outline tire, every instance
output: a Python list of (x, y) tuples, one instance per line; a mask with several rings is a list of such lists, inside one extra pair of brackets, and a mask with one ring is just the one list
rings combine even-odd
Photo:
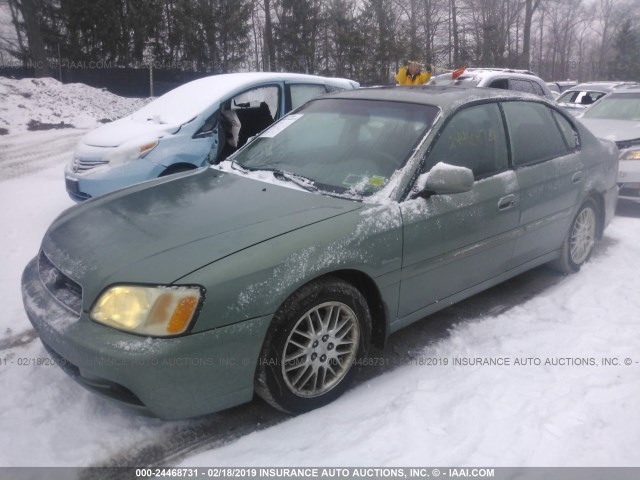
[(588, 198), (581, 206), (571, 223), (569, 230), (561, 248), (561, 257), (552, 265), (557, 269), (564, 273), (568, 274), (578, 272), (583, 264), (589, 260), (592, 254), (597, 234), (599, 218), (597, 205), (593, 199)]
[(263, 345), (255, 378), (255, 392), (272, 406), (287, 413), (298, 414), (318, 408), (331, 402), (342, 394), (352, 382), (357, 370), (357, 359), (365, 356), (371, 332), (371, 318), (367, 303), (360, 291), (352, 285), (338, 278), (326, 277), (305, 285), (289, 297), (275, 314)]

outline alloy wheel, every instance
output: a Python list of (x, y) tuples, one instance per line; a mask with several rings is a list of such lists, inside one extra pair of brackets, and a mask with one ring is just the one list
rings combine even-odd
[(357, 316), (349, 306), (340, 302), (326, 302), (314, 307), (301, 316), (294, 326), (285, 343), (281, 361), (283, 378), (291, 392), (300, 397), (314, 397), (322, 395), (337, 385), (349, 371), (358, 351), (360, 336)]
[(596, 225), (596, 216), (593, 208), (584, 208), (576, 218), (571, 234), (570, 245), (570, 250), (571, 260), (577, 265), (584, 263), (588, 258), (595, 243)]

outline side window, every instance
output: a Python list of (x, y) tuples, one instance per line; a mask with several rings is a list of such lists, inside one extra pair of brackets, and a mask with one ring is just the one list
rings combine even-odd
[(505, 114), (509, 131), (514, 165), (518, 166), (529, 165), (565, 155), (569, 152), (565, 141), (548, 107), (542, 104), (534, 102), (513, 101), (502, 103)]
[(572, 124), (561, 114), (555, 110), (551, 110), (553, 115), (564, 138), (568, 149), (572, 152), (578, 150), (580, 144), (579, 140), (579, 136), (577, 132), (574, 128)]
[(580, 92), (576, 91), (571, 91), (573, 92), (568, 92), (564, 93), (561, 97), (558, 98), (558, 103), (576, 103), (576, 99)]
[(508, 169), (508, 158), (507, 147), (503, 123), (499, 108), (496, 102), (467, 108), (457, 113), (444, 127), (427, 159), (425, 166), (425, 172), (439, 162), (470, 168), (476, 178), (482, 178)]
[(325, 86), (328, 93), (343, 91), (347, 89), (349, 89), (348, 88), (341, 86), (329, 84), (328, 84)]
[(531, 83), (533, 87), (534, 93), (540, 96), (545, 96), (545, 93), (543, 89), (537, 82), (533, 81)]
[(506, 79), (499, 79), (492, 81), (489, 85), (490, 88), (507, 89), (509, 88), (508, 80)]
[(291, 108), (292, 110), (307, 102), (307, 101), (327, 92), (326, 87), (321, 84), (294, 84), (289, 86), (291, 95)]
[(222, 123), (226, 130), (227, 143), (234, 148), (241, 148), (249, 138), (257, 134), (272, 124), (277, 117), (280, 103), (280, 88), (274, 85), (255, 88), (244, 92), (234, 97), (223, 105), (222, 116), (230, 121)]
[(533, 88), (533, 85), (528, 80), (516, 79), (509, 79), (509, 89), (511, 90), (524, 92), (531, 93), (536, 93)]

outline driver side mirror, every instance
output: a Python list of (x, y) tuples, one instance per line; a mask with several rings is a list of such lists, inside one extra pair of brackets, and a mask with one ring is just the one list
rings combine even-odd
[(473, 172), (469, 168), (451, 165), (441, 162), (432, 167), (429, 172), (424, 174), (419, 177), (417, 182), (418, 190), (412, 197), (418, 197), (427, 198), (433, 195), (461, 193), (467, 192), (471, 190), (475, 179)]

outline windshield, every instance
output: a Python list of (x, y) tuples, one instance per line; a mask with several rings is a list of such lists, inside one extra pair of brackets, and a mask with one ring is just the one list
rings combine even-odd
[(584, 118), (592, 118), (618, 120), (627, 120), (636, 121), (640, 120), (640, 93), (626, 93), (624, 94), (610, 94), (597, 103), (584, 113)]
[(394, 172), (403, 166), (427, 130), (432, 124), (439, 111), (438, 107), (408, 103), (353, 99), (328, 99), (313, 100), (294, 114), (289, 115), (268, 129), (233, 157), (234, 163), (247, 170), (270, 170), (281, 177), (284, 172), (288, 180), (299, 182), (303, 179), (315, 189), (331, 193), (364, 196), (372, 195), (386, 185)]

